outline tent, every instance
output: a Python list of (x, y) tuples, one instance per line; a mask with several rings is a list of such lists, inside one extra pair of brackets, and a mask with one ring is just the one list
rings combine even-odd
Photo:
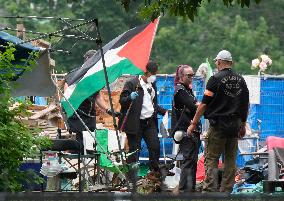
[(55, 87), (51, 79), (51, 73), (49, 65), (50, 55), (48, 49), (33, 46), (31, 43), (21, 43), (24, 42), (20, 39), (5, 32), (0, 31), (0, 51), (3, 52), (5, 51), (5, 47), (9, 43), (15, 44), (16, 51), (14, 52), (15, 60), (13, 63), (14, 64), (26, 65), (23, 59), (28, 60), (30, 56), (30, 53), (35, 52), (39, 52), (39, 56), (34, 67), (29, 71), (22, 70), (16, 72), (17, 75), (10, 81), (15, 85), (11, 92), (12, 96), (53, 96), (55, 93)]

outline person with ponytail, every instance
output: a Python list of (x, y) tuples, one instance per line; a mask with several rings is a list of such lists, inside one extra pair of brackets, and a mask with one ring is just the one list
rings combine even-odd
[(188, 65), (179, 65), (176, 71), (175, 84), (175, 88), (173, 100), (173, 112), (175, 115), (176, 121), (172, 128), (173, 138), (176, 143), (180, 144), (179, 149), (179, 153), (182, 153), (183, 157), (181, 164), (181, 172), (179, 184), (173, 191), (174, 194), (177, 194), (181, 192), (194, 192), (196, 184), (196, 177), (198, 154), (200, 145), (200, 141), (201, 123), (198, 124), (198, 129), (195, 130), (193, 135), (190, 136), (186, 134), (187, 129), (189, 125), (195, 114), (198, 104), (192, 90), (192, 83), (194, 75), (193, 69)]

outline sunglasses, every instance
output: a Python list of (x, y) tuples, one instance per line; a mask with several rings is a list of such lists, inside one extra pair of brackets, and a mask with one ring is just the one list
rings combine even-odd
[(189, 78), (191, 78), (195, 76), (194, 72), (193, 74), (184, 74)]

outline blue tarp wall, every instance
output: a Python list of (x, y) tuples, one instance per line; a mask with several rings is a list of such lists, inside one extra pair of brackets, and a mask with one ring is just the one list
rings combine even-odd
[[(174, 76), (172, 75), (158, 75), (157, 78), (157, 87), (158, 101), (159, 105), (166, 109), (171, 110), (172, 108), (172, 101), (174, 90)], [(194, 92), (199, 102), (202, 99), (204, 90), (204, 83), (203, 79), (199, 78), (195, 78), (193, 82), (193, 86)], [(162, 150), (163, 144), (161, 143), (165, 143), (165, 152), (168, 156), (168, 154), (172, 154), (172, 149), (173, 145), (172, 138), (164, 138), (164, 141), (160, 140), (161, 145), (160, 148), (160, 154), (162, 158), (163, 156), (163, 148)], [(142, 141), (140, 156), (141, 157), (148, 157), (148, 151), (146, 145), (144, 141)], [(162, 118), (162, 116), (161, 115), (159, 118), (159, 126)], [(169, 129), (171, 125), (171, 120), (169, 117)]]
[[(248, 121), (253, 129), (257, 131), (258, 127), (257, 121), (258, 119), (262, 121), (261, 125), (260, 134), (260, 141), (265, 141), (268, 136), (275, 136), (284, 138), (284, 77), (262, 77), (260, 83), (260, 104), (254, 104), (250, 106), (250, 111)], [(157, 79), (158, 101), (161, 106), (167, 109), (171, 109), (174, 87), (174, 77), (170, 75), (158, 75)], [(193, 82), (193, 88), (195, 92), (197, 98), (200, 102), (203, 96), (204, 88), (204, 80), (200, 78), (195, 78)], [(170, 138), (164, 140), (166, 152), (166, 154), (172, 154), (172, 139)], [(142, 150), (140, 156), (144, 157), (148, 157), (148, 152), (145, 144), (143, 141), (142, 146)], [(239, 167), (243, 166), (245, 162), (244, 158), (242, 156), (238, 156), (237, 163)], [(163, 156), (162, 143), (161, 145), (161, 157)], [(170, 121), (169, 126), (170, 128)]]
[(262, 141), (265, 141), (268, 136), (275, 136), (284, 138), (284, 77), (269, 77), (267, 78), (261, 78), (260, 97), (260, 104), (256, 105), (251, 105), (250, 112), (248, 120), (250, 124), (253, 129), (257, 130), (257, 119), (262, 120), (260, 132), (260, 137)]

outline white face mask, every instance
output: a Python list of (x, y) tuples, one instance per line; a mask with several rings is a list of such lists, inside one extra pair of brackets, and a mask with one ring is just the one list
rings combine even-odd
[(147, 82), (150, 83), (154, 83), (156, 80), (156, 75), (151, 75), (151, 76), (147, 78)]

